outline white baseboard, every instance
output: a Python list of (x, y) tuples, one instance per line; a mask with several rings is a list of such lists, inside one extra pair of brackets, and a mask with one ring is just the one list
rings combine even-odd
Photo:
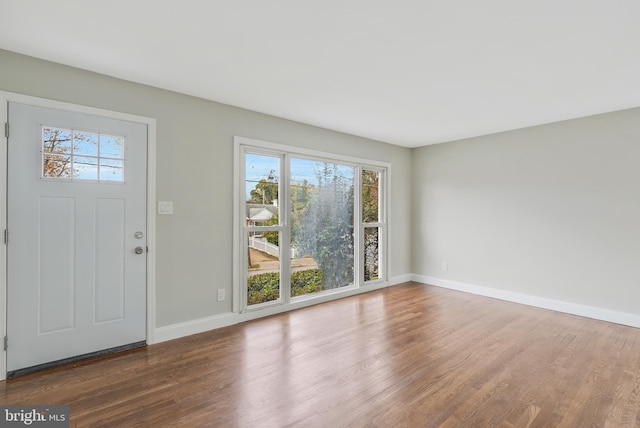
[(615, 311), (607, 309), (568, 302), (551, 299), (503, 290), (427, 276), (413, 274), (412, 279), (413, 281), (425, 284), (465, 292), (472, 294), (489, 297), (530, 306), (547, 309), (574, 315), (640, 328), (640, 315)]
[(227, 313), (219, 315), (197, 319), (156, 328), (154, 334), (154, 343), (158, 343), (187, 336), (204, 332), (215, 329), (224, 327), (238, 323), (240, 319), (238, 314), (234, 313)]
[[(614, 311), (607, 309), (567, 302), (514, 292), (486, 287), (428, 276), (412, 274), (407, 274), (391, 278), (388, 283), (382, 282), (366, 288), (356, 289), (340, 295), (340, 297), (344, 297), (400, 284), (410, 281), (469, 293), (556, 311), (619, 324), (640, 328), (640, 315)], [(291, 307), (278, 306), (257, 312), (249, 312), (241, 314), (229, 313), (173, 324), (155, 329), (153, 343), (158, 343), (228, 326), (253, 319), (332, 300), (337, 296), (329, 296), (316, 300), (299, 301)]]
[[(258, 311), (246, 312), (242, 314), (234, 313), (227, 313), (214, 316), (197, 319), (156, 328), (154, 332), (153, 342), (149, 344), (162, 342), (187, 336), (204, 332), (215, 329), (224, 327), (257, 318), (297, 309), (335, 299), (337, 295), (328, 295), (319, 298), (299, 301), (289, 306), (276, 306)], [(339, 298), (363, 293), (400, 284), (412, 280), (412, 274), (408, 274), (392, 278), (389, 282), (384, 281), (338, 294)]]
[(394, 277), (389, 280), (389, 286), (393, 286), (412, 281), (413, 279), (413, 275), (411, 274), (404, 274), (406, 275), (401, 275)]

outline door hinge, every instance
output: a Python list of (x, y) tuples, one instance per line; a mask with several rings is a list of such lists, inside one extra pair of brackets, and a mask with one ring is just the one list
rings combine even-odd
[(8, 229), (5, 229), (4, 232), (4, 243), (5, 245), (8, 244)]
[(7, 122), (5, 122), (5, 137), (8, 138), (9, 138), (9, 123)]
[(8, 336), (4, 336), (4, 350), (6, 351), (8, 348)]

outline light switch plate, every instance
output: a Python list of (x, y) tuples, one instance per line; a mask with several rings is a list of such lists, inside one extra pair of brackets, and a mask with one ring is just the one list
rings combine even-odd
[(161, 215), (172, 215), (173, 213), (173, 202), (171, 201), (159, 201), (158, 204), (158, 214)]

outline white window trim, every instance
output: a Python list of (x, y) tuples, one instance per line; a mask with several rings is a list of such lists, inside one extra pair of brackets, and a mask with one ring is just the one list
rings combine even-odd
[[(248, 320), (340, 298), (389, 286), (389, 255), (387, 249), (389, 223), (389, 211), (390, 163), (314, 150), (243, 137), (234, 136), (233, 219), (233, 295), (232, 302), (233, 312), (241, 314), (243, 320)], [(363, 282), (364, 271), (361, 267), (363, 255), (361, 250), (354, 259), (356, 274), (353, 285), (318, 293), (311, 296), (300, 296), (292, 299), (280, 297), (279, 301), (246, 307), (246, 300), (246, 273), (244, 268), (246, 245), (244, 238), (245, 228), (242, 220), (245, 200), (241, 197), (243, 185), (240, 180), (244, 175), (244, 151), (246, 147), (253, 153), (263, 153), (267, 155), (282, 156), (283, 160), (290, 156), (299, 156), (356, 166), (355, 184), (361, 190), (361, 169), (375, 170), (381, 172), (381, 191), (380, 202), (382, 206), (379, 222), (375, 223), (381, 227), (380, 246), (380, 279)], [(354, 238), (361, 249), (364, 224), (361, 220), (361, 195), (354, 195), (357, 202), (354, 208)], [(284, 186), (280, 183), (279, 193), (288, 201), (288, 186)], [(281, 284), (281, 295), (289, 289)], [(283, 209), (281, 215), (288, 216), (288, 209)], [(285, 161), (282, 168), (289, 169), (289, 164)], [(366, 223), (369, 228), (373, 223)]]

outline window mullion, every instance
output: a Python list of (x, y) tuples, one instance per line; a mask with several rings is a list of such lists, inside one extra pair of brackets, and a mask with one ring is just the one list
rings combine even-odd
[(362, 167), (358, 166), (354, 178), (355, 182), (354, 189), (354, 232), (354, 252), (354, 279), (358, 288), (364, 284), (364, 269), (361, 267), (364, 266), (364, 230), (362, 224), (362, 194), (363, 190), (362, 171)]
[(282, 235), (280, 268), (281, 270), (281, 290), (283, 302), (287, 305), (290, 301), (291, 297), (291, 245), (290, 200), (290, 157), (286, 154), (282, 154), (281, 171), (280, 195), (282, 195), (281, 208), (281, 224), (283, 228)]

